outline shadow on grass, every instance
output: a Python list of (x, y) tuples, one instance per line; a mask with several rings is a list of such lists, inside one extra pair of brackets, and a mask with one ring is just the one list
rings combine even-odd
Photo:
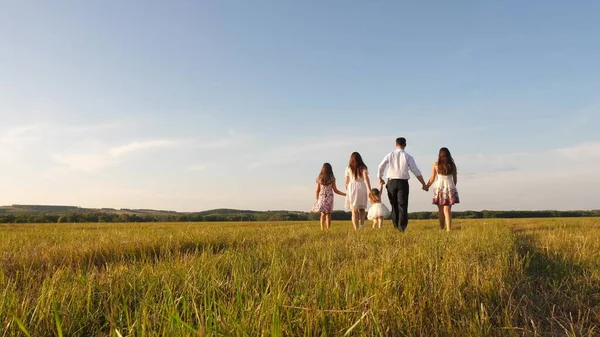
[(524, 279), (519, 283), (514, 295), (516, 308), (515, 307), (514, 325), (523, 329), (523, 336), (596, 336), (600, 334), (600, 283), (589, 276), (591, 272), (570, 260), (545, 249), (540, 249), (534, 236), (516, 233), (517, 247), (521, 256), (525, 258)]

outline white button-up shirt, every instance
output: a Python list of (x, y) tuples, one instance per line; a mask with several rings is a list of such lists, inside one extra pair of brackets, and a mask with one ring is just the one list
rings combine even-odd
[(421, 176), (421, 173), (416, 164), (413, 157), (402, 149), (397, 149), (385, 156), (378, 169), (378, 178), (382, 178), (387, 167), (387, 179), (404, 179), (408, 180), (410, 177), (409, 170), (416, 176)]

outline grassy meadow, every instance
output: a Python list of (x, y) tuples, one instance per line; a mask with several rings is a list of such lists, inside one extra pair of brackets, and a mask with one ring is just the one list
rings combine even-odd
[(0, 225), (0, 336), (380, 336), (600, 336), (600, 218), (552, 219), (456, 220), (454, 232), (440, 232), (436, 221), (411, 221), (406, 233), (395, 232), (388, 220), (383, 230), (352, 231), (350, 222), (334, 222), (332, 229), (322, 232), (317, 222), (247, 223), (212, 223)]

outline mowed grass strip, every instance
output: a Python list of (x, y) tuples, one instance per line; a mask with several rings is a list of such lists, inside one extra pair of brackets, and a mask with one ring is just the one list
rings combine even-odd
[[(0, 336), (43, 336), (60, 334), (80, 336), (256, 336), (260, 335), (351, 336), (366, 335), (385, 336), (450, 335), (454, 336), (591, 335), (597, 334), (599, 277), (597, 236), (600, 232), (600, 221), (593, 219), (541, 220), (460, 220), (456, 222), (458, 230), (450, 233), (439, 231), (434, 221), (412, 221), (407, 233), (396, 233), (388, 222), (385, 229), (354, 232), (349, 222), (335, 222), (331, 231), (320, 232), (318, 223), (229, 223), (0, 225)], [(544, 268), (559, 268), (560, 277)]]
[(514, 222), (514, 230), (517, 234), (521, 252), (527, 256), (526, 263), (524, 267), (526, 278), (521, 287), (520, 309), (517, 324), (529, 325), (530, 330), (540, 335), (595, 336), (600, 335), (600, 239), (599, 219), (551, 219), (534, 226), (521, 220)]

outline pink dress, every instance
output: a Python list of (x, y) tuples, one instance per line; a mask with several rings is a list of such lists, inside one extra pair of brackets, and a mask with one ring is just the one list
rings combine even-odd
[(333, 185), (320, 185), (320, 190), (318, 198), (313, 207), (312, 211), (315, 212), (328, 213), (332, 213), (334, 204), (334, 196)]

